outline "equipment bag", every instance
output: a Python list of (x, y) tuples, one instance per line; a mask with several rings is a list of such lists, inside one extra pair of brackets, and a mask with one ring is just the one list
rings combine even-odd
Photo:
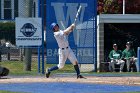
[(4, 67), (0, 67), (0, 77), (3, 76), (7, 76), (9, 73), (9, 69), (8, 69)]

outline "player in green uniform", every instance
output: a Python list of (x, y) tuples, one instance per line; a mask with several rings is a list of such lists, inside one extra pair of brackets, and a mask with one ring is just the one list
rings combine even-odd
[(127, 70), (129, 73), (130, 69), (130, 64), (134, 64), (133, 63), (135, 64), (136, 60), (137, 62), (136, 54), (134, 50), (131, 46), (131, 42), (127, 42), (126, 45), (126, 49), (124, 49), (124, 51), (122, 53), (122, 59), (125, 59), (126, 60)]
[(110, 70), (112, 66), (113, 71), (115, 71), (115, 64), (120, 64), (120, 72), (122, 72), (125, 62), (126, 61), (121, 60), (121, 56), (122, 54), (121, 50), (118, 50), (118, 48), (117, 44), (113, 44), (113, 50), (110, 52), (109, 57), (111, 60), (110, 65), (109, 63)]

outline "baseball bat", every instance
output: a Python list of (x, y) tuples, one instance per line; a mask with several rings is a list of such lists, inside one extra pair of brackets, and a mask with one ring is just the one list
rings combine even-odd
[(74, 24), (75, 24), (79, 15), (82, 8), (82, 6), (80, 5), (78, 10), (76, 14), (75, 21), (74, 19)]
[(63, 22), (61, 20), (60, 22), (63, 28), (63, 30), (67, 28), (65, 27)]

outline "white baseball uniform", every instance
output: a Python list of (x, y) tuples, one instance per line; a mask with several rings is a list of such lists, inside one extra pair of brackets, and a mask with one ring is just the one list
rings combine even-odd
[(66, 37), (68, 36), (64, 34), (64, 31), (60, 30), (56, 32), (54, 32), (54, 36), (58, 44), (59, 48), (58, 52), (59, 54), (59, 62), (58, 67), (59, 69), (63, 68), (65, 63), (67, 59), (68, 58), (73, 65), (76, 65), (77, 60), (76, 56), (75, 56), (73, 51), (72, 50), (69, 46), (69, 45), (68, 41)]

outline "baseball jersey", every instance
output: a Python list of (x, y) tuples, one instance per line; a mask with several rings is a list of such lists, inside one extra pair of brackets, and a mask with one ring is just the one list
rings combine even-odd
[(109, 55), (110, 60), (111, 58), (116, 59), (120, 59), (122, 54), (121, 50), (116, 50), (118, 51), (112, 50)]
[(69, 44), (67, 38), (67, 37), (64, 33), (64, 31), (60, 30), (58, 32), (54, 32), (54, 36), (58, 44), (59, 48), (65, 48), (69, 46)]
[(122, 53), (122, 58), (130, 59), (128, 58), (130, 57), (135, 57), (136, 55), (134, 49), (128, 49), (130, 50), (125, 49)]

